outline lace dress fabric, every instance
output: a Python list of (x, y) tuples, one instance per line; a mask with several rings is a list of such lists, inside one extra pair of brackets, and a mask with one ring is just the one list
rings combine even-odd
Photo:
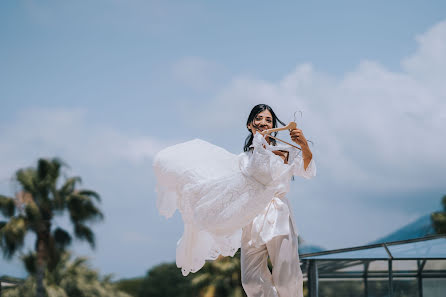
[[(253, 139), (252, 151), (235, 155), (221, 148), (202, 140), (197, 139), (172, 146), (162, 150), (154, 158), (154, 170), (156, 178), (157, 206), (160, 213), (169, 219), (178, 208), (184, 223), (184, 232), (177, 244), (176, 263), (182, 270), (183, 275), (198, 271), (204, 264), (206, 260), (214, 260), (220, 255), (232, 257), (241, 245), (242, 228), (253, 221), (251, 245), (259, 245), (278, 235), (288, 234), (289, 230), (288, 220), (291, 214), (285, 195), (289, 190), (289, 184), (292, 174), (310, 178), (317, 173), (313, 159), (305, 171), (303, 167), (303, 161), (294, 148), (269, 145), (258, 132)], [(283, 160), (271, 151), (279, 149), (290, 151), (289, 164), (284, 164)]]

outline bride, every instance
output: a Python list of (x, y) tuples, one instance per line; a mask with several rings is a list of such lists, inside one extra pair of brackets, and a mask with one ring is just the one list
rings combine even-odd
[[(178, 209), (182, 216), (184, 224), (184, 232), (177, 244), (176, 263), (182, 270), (183, 275), (198, 271), (204, 264), (206, 260), (215, 260), (219, 255), (232, 256), (241, 247), (241, 265), (242, 285), (248, 297), (261, 296), (303, 296), (303, 279), (299, 261), (297, 238), (298, 234), (287, 197), (291, 176), (300, 176), (308, 179), (316, 175), (316, 167), (306, 139), (301, 130), (296, 128), (289, 131), (292, 140), (300, 146), (301, 153), (294, 147), (277, 144), (274, 139), (262, 134), (265, 130), (277, 127), (277, 122), (284, 123), (279, 120), (270, 106), (260, 103), (252, 109), (246, 123), (246, 127), (250, 133), (245, 141), (244, 152), (238, 155), (234, 155), (219, 147), (202, 140), (197, 139), (165, 148), (156, 155), (154, 161), (154, 169), (157, 180), (156, 190), (158, 195), (157, 204), (160, 213), (169, 218)], [(273, 266), (271, 273), (267, 266), (268, 255)]]

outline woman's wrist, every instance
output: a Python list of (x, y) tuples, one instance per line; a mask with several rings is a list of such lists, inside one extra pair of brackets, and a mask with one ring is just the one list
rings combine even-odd
[(308, 146), (303, 146), (301, 147), (302, 153), (303, 160), (304, 159), (311, 159), (312, 157), (312, 153)]

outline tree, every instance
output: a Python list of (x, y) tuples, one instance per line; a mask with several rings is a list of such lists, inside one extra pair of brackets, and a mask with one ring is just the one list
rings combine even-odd
[[(101, 277), (98, 272), (90, 268), (87, 263), (87, 259), (83, 258), (77, 258), (70, 261), (70, 254), (66, 252), (62, 254), (58, 263), (52, 270), (46, 270), (44, 276), (43, 285), (49, 296), (54, 297), (131, 297), (131, 296), (116, 289), (116, 286), (110, 282), (110, 276)], [(9, 289), (4, 292), (5, 297), (35, 297), (36, 282), (35, 275), (30, 275), (25, 281), (13, 289)]]
[(206, 263), (202, 269), (196, 273), (192, 280), (192, 285), (200, 292), (199, 297), (242, 297), (246, 295), (242, 287), (240, 268), (240, 251), (238, 251), (234, 257), (221, 257), (216, 260)]
[(143, 282), (145, 278), (143, 277), (135, 277), (137, 278), (126, 279), (122, 279), (115, 282), (114, 283), (117, 289), (128, 294), (133, 297), (139, 297), (139, 293)]
[(240, 262), (240, 251), (233, 257), (221, 257), (216, 260), (207, 262), (197, 273), (191, 273), (185, 277), (182, 275), (181, 270), (177, 267), (175, 263), (167, 263), (158, 265), (149, 270), (141, 285), (138, 296), (141, 297), (174, 297), (187, 297), (191, 296), (206, 297), (246, 297), (241, 285)]
[(36, 237), (34, 252), (29, 254), (24, 259), (27, 270), (32, 274), (36, 274), (36, 297), (43, 297), (46, 293), (43, 284), (43, 278), (46, 269), (53, 270), (59, 262), (62, 254), (70, 244), (73, 236), (67, 231), (59, 227), (53, 228), (52, 221), (55, 215), (63, 215), (68, 212), (70, 220), (73, 226), (74, 236), (79, 239), (87, 241), (93, 249), (95, 242), (94, 232), (86, 225), (93, 221), (103, 219), (103, 215), (94, 203), (100, 201), (100, 196), (94, 191), (83, 189), (77, 189), (77, 185), (81, 183), (81, 177), (69, 177), (61, 181), (62, 169), (67, 166), (60, 159), (55, 158), (51, 159), (39, 159), (36, 167), (20, 169), (14, 174), (18, 187), (15, 197), (0, 195), (0, 212), (9, 220), (0, 222), (0, 245), (6, 259), (10, 259), (14, 254), (22, 249), (26, 233), (34, 233)]
[(431, 213), (431, 219), (433, 223), (433, 226), (436, 232), (436, 233), (441, 234), (446, 233), (446, 195), (444, 195), (442, 199), (442, 201), (443, 211)]
[(184, 277), (181, 272), (181, 270), (177, 267), (175, 263), (164, 263), (156, 266), (149, 270), (141, 285), (138, 296), (141, 297), (186, 297), (195, 296), (193, 288), (191, 284), (191, 275)]

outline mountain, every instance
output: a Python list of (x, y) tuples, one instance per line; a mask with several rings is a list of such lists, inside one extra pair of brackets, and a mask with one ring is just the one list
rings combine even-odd
[(312, 244), (306, 241), (299, 235), (298, 242), (298, 252), (300, 255), (305, 254), (318, 252), (325, 251), (326, 249), (320, 246)]
[(305, 254), (318, 252), (325, 251), (326, 249), (322, 247), (315, 245), (303, 243), (298, 245), (298, 253), (301, 255)]
[(383, 237), (369, 243), (367, 244), (374, 244), (386, 242), (397, 241), (401, 240), (412, 239), (436, 234), (432, 224), (430, 213), (419, 218), (413, 222)]
[[(436, 233), (433, 227), (430, 214), (428, 214), (423, 216), (393, 232), (383, 237), (368, 243), (364, 245), (376, 244), (386, 242), (398, 241), (402, 240), (418, 238), (423, 237), (430, 235), (435, 235)], [(327, 251), (323, 247), (308, 243), (301, 239), (299, 241), (299, 254), (315, 253), (316, 252)]]

